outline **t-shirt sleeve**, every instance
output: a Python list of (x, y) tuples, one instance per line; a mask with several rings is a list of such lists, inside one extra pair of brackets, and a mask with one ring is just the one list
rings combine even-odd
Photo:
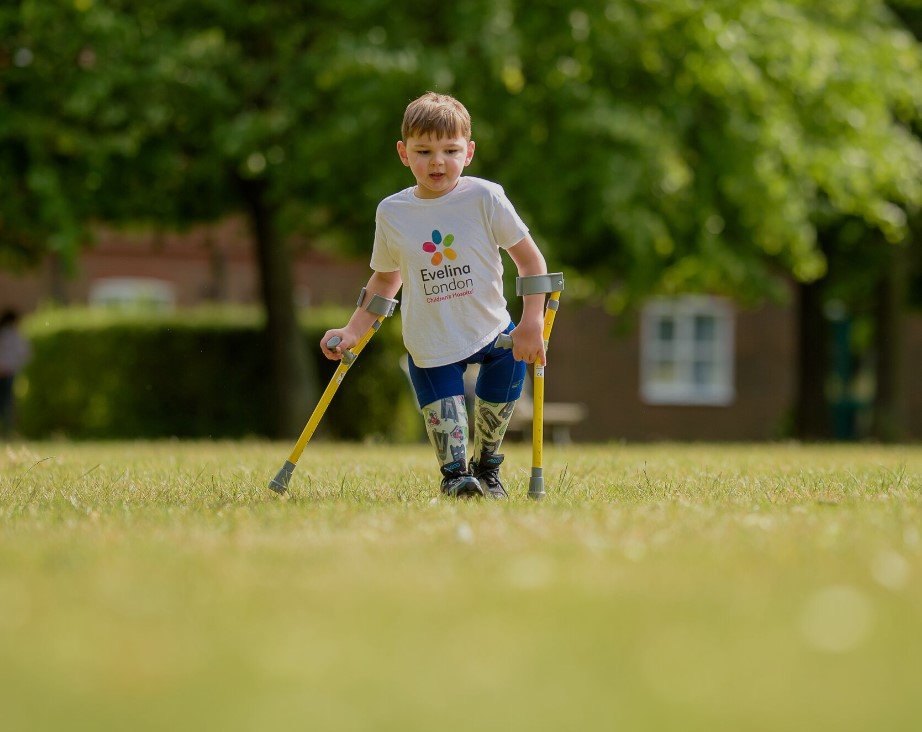
[(528, 233), (528, 228), (522, 220), (500, 186), (497, 186), (492, 195), (492, 214), (490, 223), (493, 236), (498, 246), (503, 249), (507, 249), (522, 240)]
[(370, 263), (370, 267), (377, 272), (392, 272), (400, 269), (400, 264), (393, 247), (389, 244), (393, 239), (393, 233), (379, 205), (375, 219), (375, 231), (373, 249)]

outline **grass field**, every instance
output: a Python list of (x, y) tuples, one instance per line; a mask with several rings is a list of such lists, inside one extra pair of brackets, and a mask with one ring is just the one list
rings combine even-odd
[(549, 447), (546, 457), (548, 499), (538, 505), (525, 499), (530, 455), (521, 445), (507, 448), (507, 482), (514, 496), (507, 504), (439, 500), (429, 448), (312, 444), (300, 461), (290, 499), (282, 500), (263, 488), (289, 452), (286, 443), (164, 443), (106, 444), (26, 443), (0, 447), (0, 728), (9, 729), (613, 730), (919, 730), (922, 717), (922, 447), (632, 445)]

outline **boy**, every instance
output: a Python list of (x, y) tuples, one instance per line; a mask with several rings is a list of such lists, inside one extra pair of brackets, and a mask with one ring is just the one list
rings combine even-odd
[[(378, 205), (371, 268), (375, 270), (362, 294), (362, 300), (345, 328), (326, 331), (320, 346), (327, 359), (339, 360), (343, 351), (354, 346), (375, 318), (361, 307), (373, 293), (392, 299), (403, 285), (401, 304), (404, 342), (409, 353), (410, 376), (442, 474), (441, 491), (452, 498), (489, 495), (499, 499), (508, 497), (498, 475), (503, 456), (498, 451), (524, 382), (526, 363), (546, 363), (543, 336), (544, 295), (525, 296), (521, 322), (513, 328), (503, 295), (501, 249), (506, 249), (521, 276), (547, 273), (545, 260), (499, 185), (474, 177), (462, 177), (463, 169), (471, 163), (475, 150), (469, 113), (461, 103), (450, 96), (429, 92), (410, 103), (405, 111), (397, 153), (417, 184), (385, 199)], [(463, 373), (469, 363), (482, 364), (476, 387), (473, 449), (469, 465), (466, 452), (468, 422), (464, 398)], [(503, 332), (513, 335), (513, 351), (494, 347), (496, 337)], [(332, 350), (325, 345), (335, 335), (343, 340)]]

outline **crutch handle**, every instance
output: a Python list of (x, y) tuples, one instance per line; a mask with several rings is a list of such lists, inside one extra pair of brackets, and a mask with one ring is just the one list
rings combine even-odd
[[(509, 349), (513, 349), (513, 340), (511, 335), (503, 333), (498, 336), (495, 342), (495, 346), (499, 348)], [(544, 342), (546, 351), (548, 347), (548, 341), (546, 340)]]
[[(356, 360), (357, 356), (353, 351), (347, 349), (341, 352), (343, 362), (350, 365)], [(331, 350), (341, 343), (341, 338), (338, 336), (332, 336), (325, 346)]]

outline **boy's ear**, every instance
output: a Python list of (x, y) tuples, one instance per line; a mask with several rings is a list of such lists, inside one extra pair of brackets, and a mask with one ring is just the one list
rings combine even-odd
[(467, 142), (467, 150), (464, 165), (467, 166), (470, 164), (474, 156), (475, 148), (475, 143), (472, 139)]
[(407, 153), (406, 145), (403, 140), (398, 140), (396, 147), (397, 147), (397, 151), (402, 163), (409, 168), (410, 165)]

